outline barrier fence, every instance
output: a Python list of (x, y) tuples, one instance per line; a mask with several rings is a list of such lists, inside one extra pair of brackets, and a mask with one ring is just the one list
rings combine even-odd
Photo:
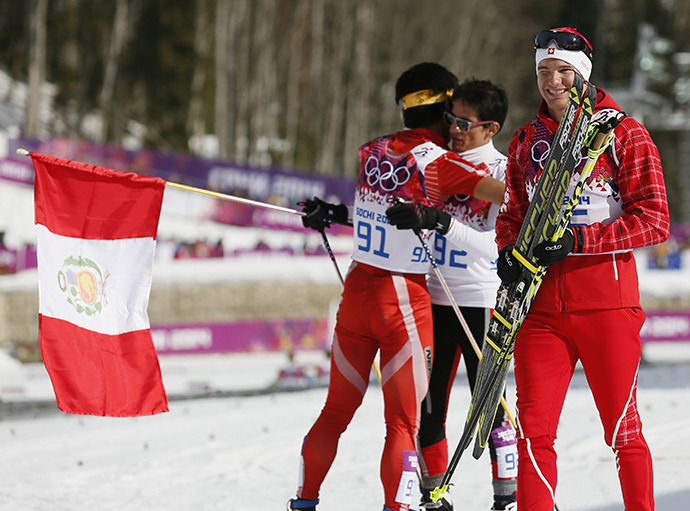
[[(159, 354), (187, 354), (273, 351), (330, 349), (331, 326), (327, 317), (322, 318), (244, 321), (206, 324), (200, 323), (162, 326), (153, 324), (151, 328), (154, 343)], [(641, 333), (642, 343), (657, 342), (690, 342), (690, 311), (647, 311), (647, 318)]]

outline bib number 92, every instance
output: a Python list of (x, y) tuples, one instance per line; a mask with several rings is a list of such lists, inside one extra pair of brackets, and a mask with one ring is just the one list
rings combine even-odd
[(461, 258), (467, 256), (467, 252), (463, 250), (458, 250), (452, 249), (448, 252), (447, 247), (447, 240), (444, 236), (436, 235), (434, 245), (434, 256), (438, 265), (441, 266), (446, 264), (450, 267), (467, 268), (467, 264), (460, 262)]

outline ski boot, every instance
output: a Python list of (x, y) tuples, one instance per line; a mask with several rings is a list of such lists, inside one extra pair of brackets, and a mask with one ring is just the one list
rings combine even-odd
[(493, 511), (517, 511), (517, 502), (513, 500), (514, 501), (495, 501), (491, 509)]
[(306, 511), (316, 511), (316, 506), (319, 502), (319, 500), (309, 500), (298, 498), (288, 500), (286, 510), (289, 511), (293, 510)]
[(453, 511), (453, 505), (445, 496), (440, 499), (436, 502), (433, 502), (430, 495), (431, 490), (426, 489), (422, 488), (421, 491), (422, 495), (421, 499), (420, 504), (421, 511)]

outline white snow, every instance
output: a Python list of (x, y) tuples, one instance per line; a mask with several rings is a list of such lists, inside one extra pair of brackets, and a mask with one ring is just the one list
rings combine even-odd
[[(0, 419), (0, 509), (15, 511), (108, 511), (267, 510), (283, 509), (296, 490), (301, 441), (322, 408), (327, 390), (321, 388), (248, 397), (220, 397), (170, 401), (170, 413), (149, 417), (119, 419), (69, 415), (57, 412)], [(653, 452), (656, 477), (657, 510), (682, 509), (690, 496), (690, 444), (686, 441), (689, 420), (690, 364), (643, 365), (640, 374), (639, 403), (644, 423), (644, 432)], [(577, 370), (563, 412), (558, 443), (560, 475), (557, 500), (560, 511), (592, 510), (607, 511), (622, 509), (613, 455), (603, 440), (603, 432), (582, 372)], [(375, 381), (340, 444), (337, 459), (322, 488), (320, 511), (348, 511), (355, 508), (380, 510), (383, 504), (378, 465), (384, 437), (382, 394)], [(245, 390), (267, 387), (287, 361), (283, 354), (240, 354), (232, 355), (161, 357), (164, 381), (170, 395), (191, 394), (200, 390)], [(451, 492), (457, 509), (489, 509), (491, 505), (490, 468), (487, 454), (477, 462), (466, 452), (457, 467)], [(463, 373), (456, 382), (450, 407), (449, 444), (457, 443), (469, 402), (469, 389)], [(297, 363), (308, 364), (322, 362), (316, 353), (298, 353)], [(29, 377), (48, 385), (47, 377), (35, 367), (29, 369)], [(514, 407), (514, 385), (511, 376), (508, 383), (508, 402)]]

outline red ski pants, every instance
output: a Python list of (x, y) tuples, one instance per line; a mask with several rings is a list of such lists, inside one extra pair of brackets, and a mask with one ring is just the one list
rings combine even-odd
[(519, 511), (553, 511), (557, 476), (557, 457), (554, 447), (559, 419), (567, 392), (577, 361), (581, 360), (604, 430), (605, 441), (614, 451), (626, 511), (650, 511), (654, 510), (652, 461), (650, 451), (642, 434), (642, 426), (636, 403), (637, 375), (641, 354), (640, 331), (646, 317), (640, 308), (555, 313), (531, 310), (517, 336), (515, 347), (515, 371), (517, 390), (519, 471), (517, 498)]
[(323, 410), (305, 438), (302, 450), (303, 469), (298, 496), (303, 499), (316, 500), (322, 483), (335, 458), (339, 440), (361, 403), (367, 388), (375, 355), (379, 350), (385, 411), (386, 435), (380, 470), (385, 496), (385, 507), (395, 511), (407, 511), (409, 503), (396, 501), (403, 470), (404, 451), (417, 451), (415, 442), (420, 420), (420, 404), (428, 389), (428, 371), (427, 358), (431, 362), (433, 335), (431, 306), (424, 275), (394, 273), (359, 263), (354, 263), (347, 276), (337, 319), (332, 349), (331, 370), (328, 395)]

